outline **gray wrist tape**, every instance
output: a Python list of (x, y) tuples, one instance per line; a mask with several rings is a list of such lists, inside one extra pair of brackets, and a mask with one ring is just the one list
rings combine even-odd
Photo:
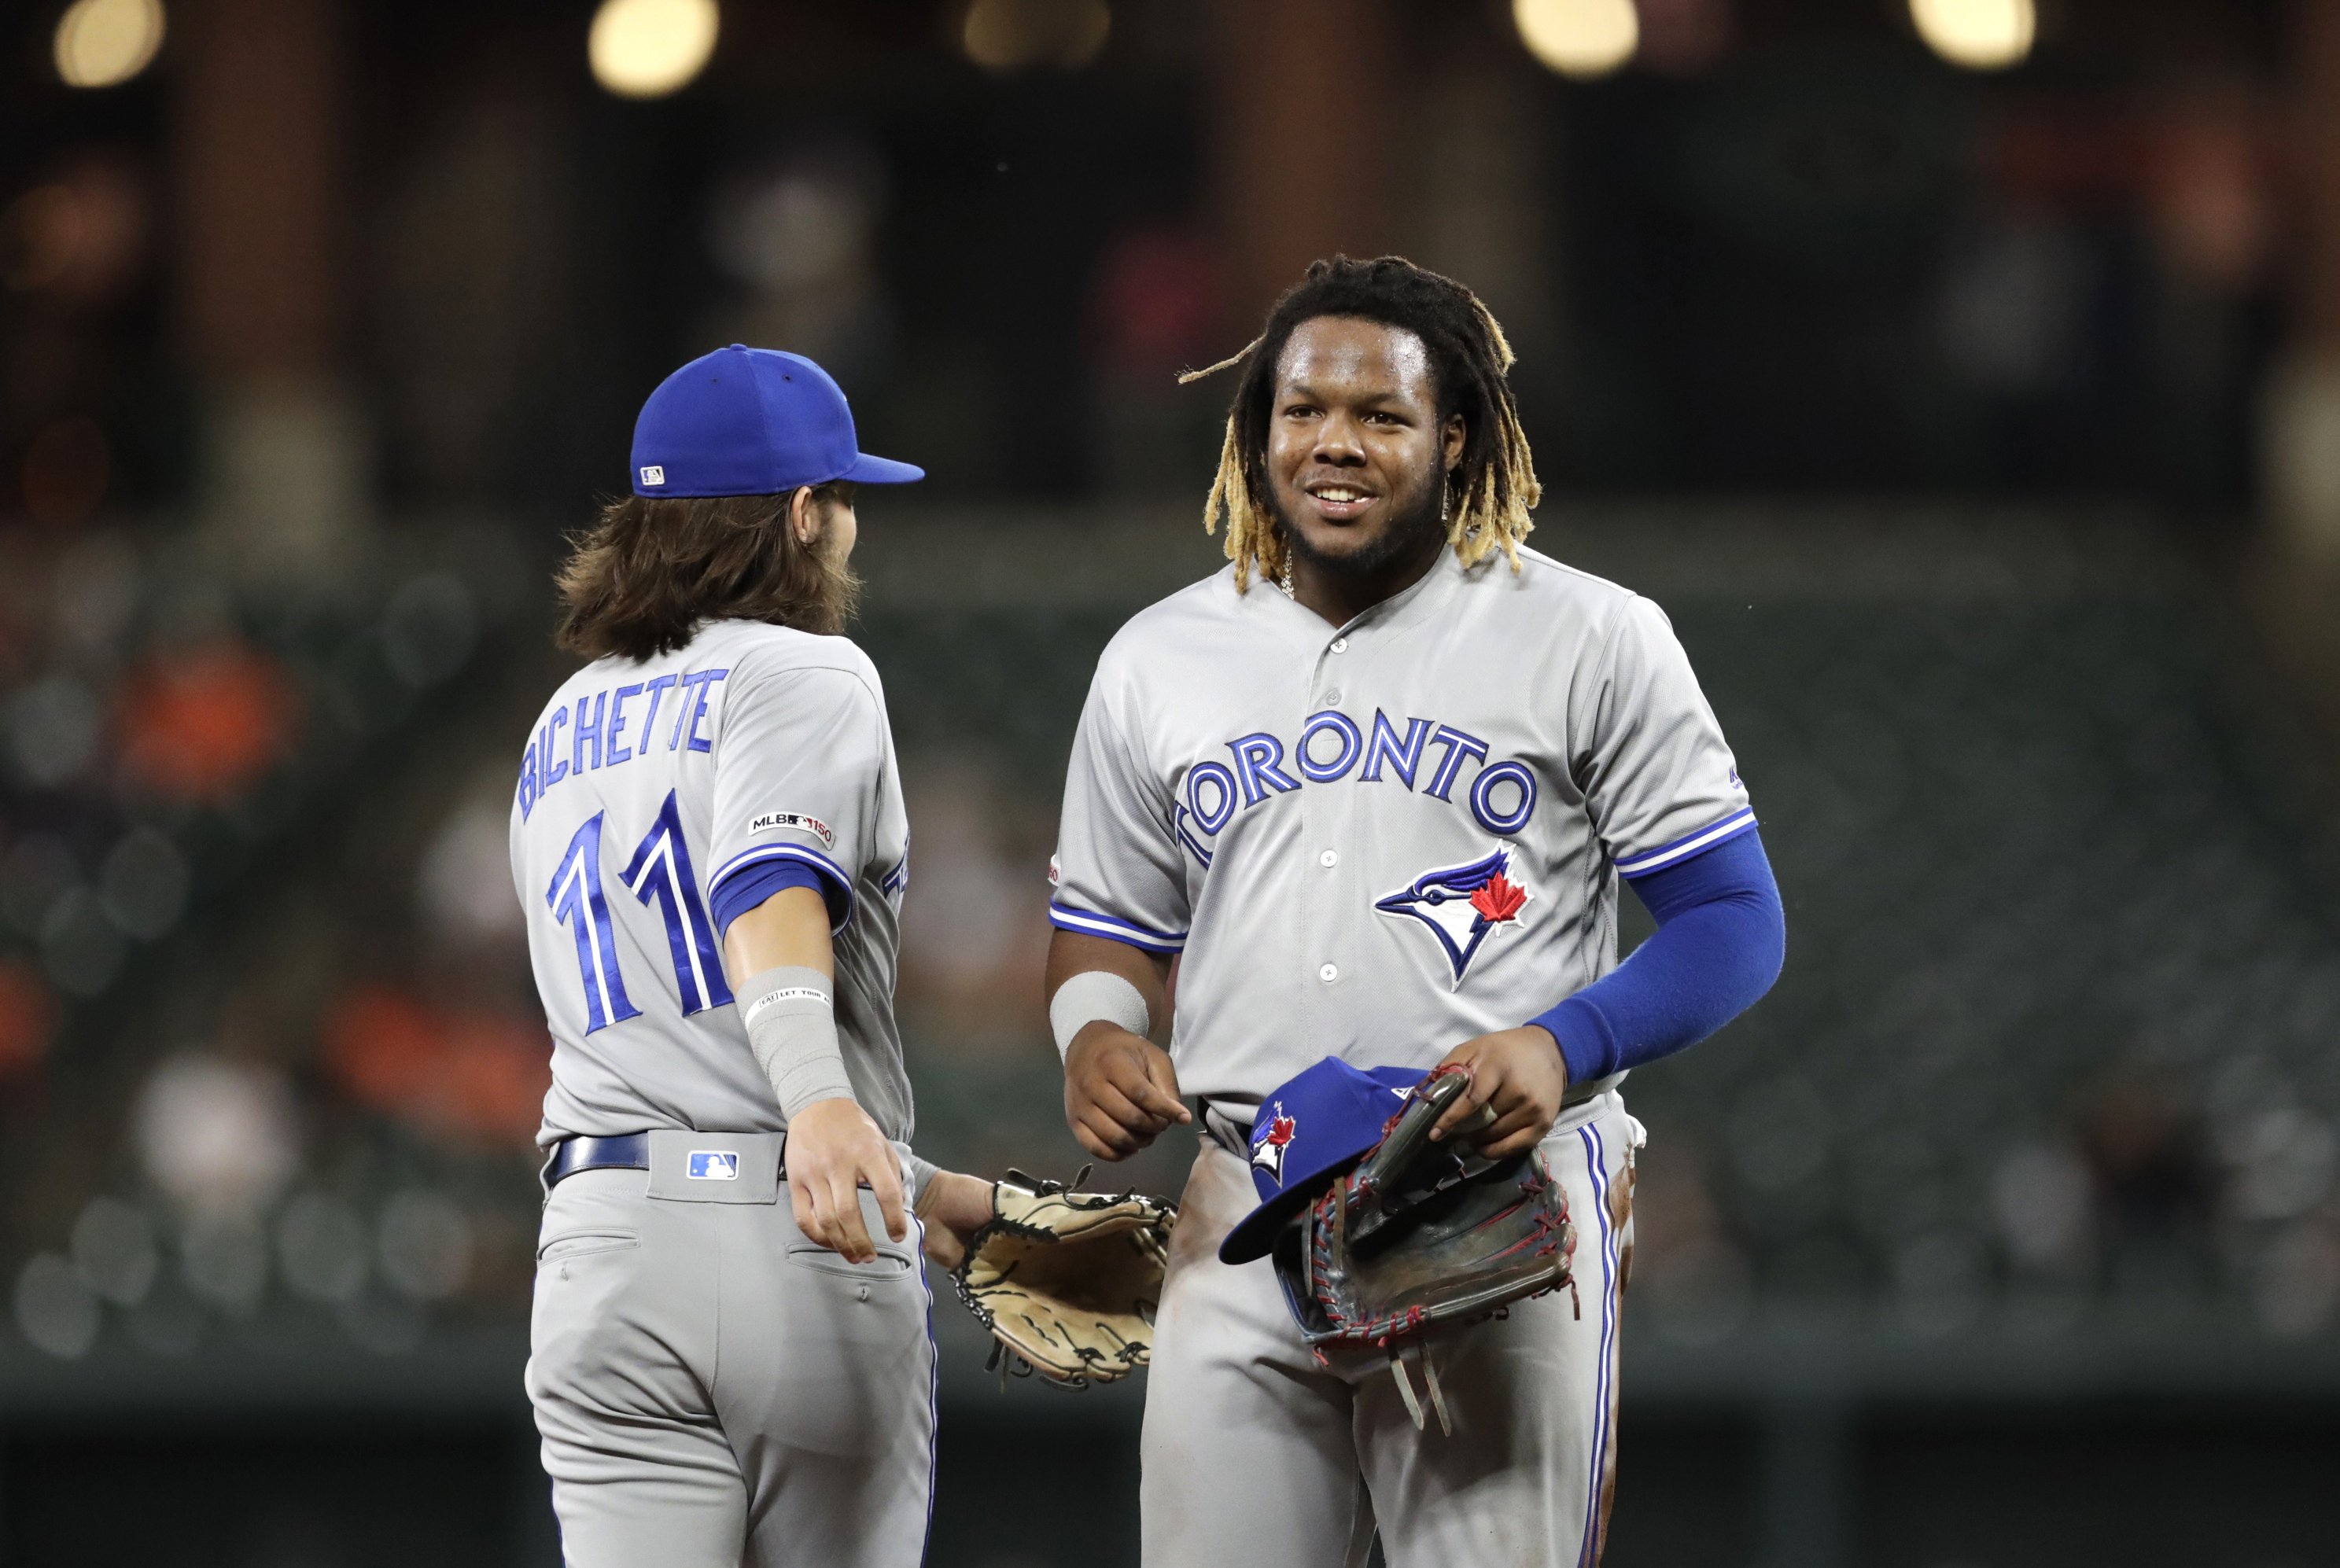
[(755, 1058), (772, 1086), (784, 1117), (792, 1120), (804, 1108), (822, 1100), (856, 1098), (844, 1066), (834, 1015), (833, 987), (829, 978), (808, 967), (785, 966), (760, 971), (738, 991), (740, 1012)]
[(1108, 971), (1082, 971), (1065, 981), (1055, 992), (1049, 1007), (1050, 1023), (1062, 1059), (1077, 1033), (1091, 1021), (1106, 1021), (1143, 1038), (1150, 1032), (1150, 1011), (1143, 996), (1129, 981)]

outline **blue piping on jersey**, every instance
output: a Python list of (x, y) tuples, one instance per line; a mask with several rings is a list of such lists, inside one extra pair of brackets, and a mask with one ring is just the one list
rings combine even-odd
[(1048, 909), (1049, 921), (1056, 928), (1075, 932), (1103, 937), (1153, 952), (1167, 954), (1182, 952), (1187, 939), (1188, 932), (1159, 933), (1110, 917), (1072, 908), (1052, 902)]
[(1613, 1438), (1607, 1428), (1611, 1417), (1611, 1385), (1616, 1375), (1615, 1361), (1621, 1241), (1612, 1222), (1609, 1194), (1611, 1178), (1607, 1170), (1605, 1147), (1596, 1125), (1587, 1123), (1578, 1129), (1594, 1198), (1593, 1208), (1600, 1231), (1600, 1255), (1602, 1267), (1600, 1355), (1593, 1403), (1594, 1430), (1590, 1454), (1586, 1514), (1577, 1568), (1589, 1568), (1597, 1562), (1601, 1541), (1602, 1480)]
[(850, 888), (853, 880), (837, 862), (820, 851), (801, 844), (778, 843), (753, 847), (735, 855), (715, 872), (713, 881), (719, 883), (744, 867), (758, 861), (777, 856), (800, 859)]
[(1765, 994), (1780, 974), (1785, 957), (1785, 922), (1780, 895), (1757, 832), (1734, 830), (1721, 842), (1634, 882), (1634, 890), (1658, 922), (1658, 930), (1614, 971), (1528, 1022), (1545, 1028), (1557, 1041), (1572, 1083), (1591, 1081), (1671, 1054), (1713, 1033)]
[(821, 892), (830, 914), (832, 933), (842, 931), (851, 922), (854, 907), (853, 883), (835, 863), (813, 850), (792, 844), (761, 846), (736, 856), (717, 873), (709, 887), (709, 907), (719, 939), (732, 921), (788, 886), (811, 886)]
[(1757, 824), (1752, 807), (1743, 807), (1718, 822), (1653, 850), (1615, 863), (1620, 876), (1629, 880), (1645, 875), (1754, 828)]

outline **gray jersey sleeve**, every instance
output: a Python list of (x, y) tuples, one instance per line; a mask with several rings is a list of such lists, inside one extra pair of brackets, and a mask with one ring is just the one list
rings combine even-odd
[(1130, 689), (1114, 676), (1109, 654), (1090, 689), (1073, 746), (1052, 878), (1056, 883), (1050, 905), (1051, 923), (1059, 929), (1117, 940), (1154, 953), (1174, 954), (1185, 945), (1190, 921), (1189, 895), (1165, 782), (1147, 765), (1127, 705)]
[(715, 869), (709, 896), (719, 931), (770, 895), (791, 868), (817, 875), (837, 930), (852, 919), (856, 879), (869, 859), (887, 746), (886, 719), (872, 674), (839, 667), (759, 668), (749, 663), (732, 673), (715, 749), (711, 843)]
[(1629, 879), (1664, 868), (1753, 826), (1754, 817), (1730, 752), (1669, 621), (1653, 602), (1633, 596), (1620, 608), (1601, 656), (1591, 662), (1570, 706), (1578, 722), (1571, 742), (1572, 759), (1596, 833), (1620, 874)]

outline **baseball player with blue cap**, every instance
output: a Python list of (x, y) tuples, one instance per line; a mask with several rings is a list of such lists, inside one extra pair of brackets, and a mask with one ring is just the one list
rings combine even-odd
[[(1491, 1568), (1598, 1562), (1613, 1474), (1617, 1317), (1630, 1247), (1631, 1161), (1641, 1137), (1619, 1092), (1627, 1072), (1710, 1034), (1769, 989), (1785, 954), (1782, 910), (1732, 754), (1666, 618), (1649, 600), (1523, 547), (1539, 490), (1509, 379), (1511, 351), (1487, 307), (1456, 281), (1392, 257), (1321, 261), (1274, 306), (1260, 337), (1225, 364), (1239, 375), (1205, 526), (1226, 528), (1227, 567), (1134, 616), (1101, 656), (1072, 752), (1058, 837), (1047, 986), (1071, 1129), (1100, 1159), (1122, 1159), (1180, 1123), (1203, 1134), (1171, 1243), (1143, 1427), (1142, 1532), (1145, 1568), (1215, 1568), (1232, 1553), (1282, 1568), (1356, 1568), (1378, 1533), (1391, 1568)], [(1479, 1161), (1532, 1160), (1565, 1198), (1574, 1290), (1549, 1289), (1439, 1336), (1432, 1431), (1381, 1346), (1311, 1339), (1268, 1252), (1305, 1198), (1381, 1134), (1373, 1112), (1433, 1072), (1469, 1088), (1440, 1110), (1433, 1136), (1470, 1138)], [(1631, 883), (1659, 926), (1622, 965), (1618, 962), (1619, 883)]]
[(560, 646), (590, 660), (546, 705), (524, 747), (511, 818), (511, 857), (554, 1052), (541, 1131), (546, 1188), (527, 1376), (569, 1568), (722, 1568), (787, 1562), (892, 1568), (921, 1559), (932, 1498), (934, 1365), (925, 1261), (951, 1265), (992, 1209), (990, 1184), (931, 1168), (911, 1154), (912, 1101), (892, 1008), (900, 910), (908, 881), (907, 822), (882, 689), (871, 661), (840, 634), (853, 601), (857, 486), (918, 480), (920, 468), (860, 452), (846, 398), (824, 370), (802, 356), (732, 345), (689, 362), (652, 392), (635, 428), (631, 494), (609, 506), (561, 568)]

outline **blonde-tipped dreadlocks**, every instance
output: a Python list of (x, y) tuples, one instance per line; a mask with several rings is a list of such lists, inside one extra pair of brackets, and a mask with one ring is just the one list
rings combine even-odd
[(1412, 332), (1423, 342), (1436, 369), (1441, 417), (1460, 414), (1466, 427), (1465, 448), (1450, 480), (1461, 500), (1448, 511), (1448, 537), (1462, 565), (1472, 566), (1499, 546), (1516, 572), (1519, 544), (1534, 527), (1528, 514), (1542, 498), (1507, 374), (1515, 359), (1499, 324), (1476, 295), (1461, 283), (1393, 255), (1363, 261), (1338, 255), (1312, 263), (1302, 281), (1278, 299), (1259, 338), (1225, 361), (1180, 376), (1182, 384), (1234, 367), (1241, 371), (1226, 423), (1219, 467), (1205, 505), (1205, 532), (1215, 533), (1223, 514), (1226, 522), (1225, 553), (1234, 563), (1237, 591), (1246, 591), (1253, 570), (1276, 583), (1289, 583), (1290, 547), (1270, 498), (1264, 463), (1266, 432), (1278, 360), (1292, 331), (1304, 321), (1328, 316), (1358, 316)]

